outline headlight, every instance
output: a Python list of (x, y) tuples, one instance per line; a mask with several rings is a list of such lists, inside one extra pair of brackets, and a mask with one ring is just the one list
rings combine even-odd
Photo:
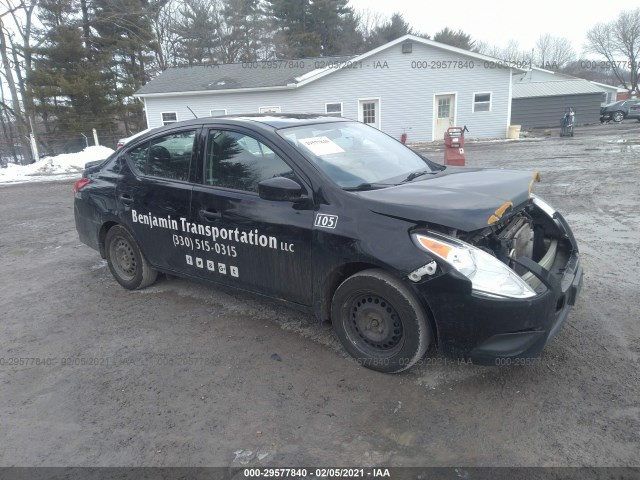
[(431, 253), (435, 254), (471, 280), (473, 290), (478, 293), (486, 295), (514, 298), (528, 298), (536, 295), (532, 288), (517, 275), (513, 270), (493, 256), (469, 244), (452, 238), (443, 239), (417, 234), (413, 234), (417, 245)]

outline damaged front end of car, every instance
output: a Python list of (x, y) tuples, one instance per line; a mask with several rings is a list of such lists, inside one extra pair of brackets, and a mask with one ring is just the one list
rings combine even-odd
[[(445, 353), (481, 364), (494, 364), (501, 359), (530, 359), (536, 357), (545, 345), (558, 331), (564, 323), (581, 287), (583, 274), (580, 264), (578, 246), (570, 228), (561, 214), (539, 197), (529, 194), (529, 200), (516, 207), (510, 202), (503, 204), (487, 221), (486, 227), (468, 232), (444, 227), (419, 228), (412, 232), (412, 238), (416, 246), (430, 253), (442, 274), (438, 275), (434, 264), (431, 273), (412, 272), (409, 277), (423, 293), (436, 319), (440, 347)], [(421, 281), (425, 275), (432, 278), (428, 281)]]

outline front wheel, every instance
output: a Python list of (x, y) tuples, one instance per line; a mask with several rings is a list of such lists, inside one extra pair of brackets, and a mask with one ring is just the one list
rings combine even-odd
[(371, 269), (357, 273), (346, 279), (337, 289), (332, 300), (331, 313), (334, 330), (345, 349), (360, 364), (368, 368), (385, 373), (395, 373), (408, 369), (424, 356), (431, 341), (431, 332), (426, 314), (415, 296), (406, 286), (383, 270)]
[(134, 239), (126, 229), (118, 225), (111, 227), (107, 233), (105, 240), (105, 250), (109, 268), (112, 274), (115, 278), (124, 288), (132, 290), (144, 288), (154, 283), (157, 277), (157, 271), (153, 269), (144, 257), (139, 247)]
[(617, 111), (612, 114), (612, 120), (617, 123), (621, 122), (624, 118), (624, 113), (621, 111)]

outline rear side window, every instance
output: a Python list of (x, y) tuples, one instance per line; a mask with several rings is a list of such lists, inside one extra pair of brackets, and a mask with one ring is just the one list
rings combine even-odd
[(254, 138), (240, 133), (220, 130), (210, 130), (208, 140), (205, 167), (205, 183), (209, 185), (252, 192), (257, 192), (257, 186), (260, 181), (270, 178), (282, 176), (295, 179), (294, 172), (287, 163), (266, 145)]
[(144, 143), (128, 151), (127, 155), (135, 171), (139, 174), (175, 180), (187, 181), (189, 177), (190, 165), (193, 153), (196, 131), (186, 131), (163, 136)]

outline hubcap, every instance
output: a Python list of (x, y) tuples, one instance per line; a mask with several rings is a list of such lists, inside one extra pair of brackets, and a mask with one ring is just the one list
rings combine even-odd
[(375, 355), (391, 355), (402, 346), (403, 331), (402, 323), (393, 306), (383, 298), (376, 295), (361, 295), (354, 298), (351, 302), (349, 312), (349, 329), (352, 337), (366, 350)]

